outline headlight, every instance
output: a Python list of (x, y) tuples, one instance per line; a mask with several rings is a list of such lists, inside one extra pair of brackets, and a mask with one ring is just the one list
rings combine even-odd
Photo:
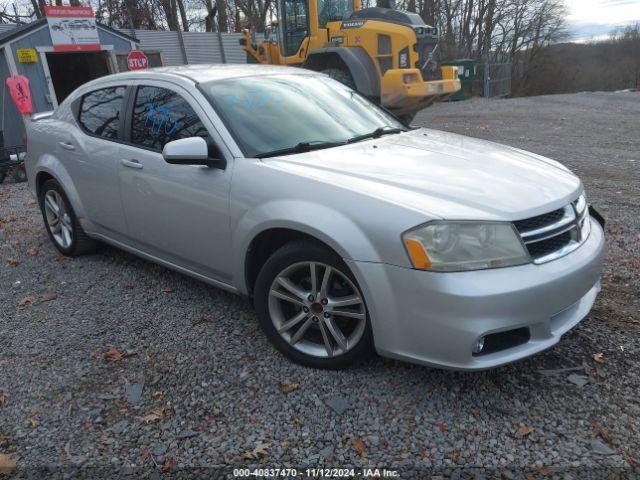
[(402, 238), (414, 268), (418, 269), (445, 272), (475, 270), (504, 267), (525, 264), (531, 261), (519, 236), (512, 224), (504, 222), (442, 221), (434, 221), (404, 233)]

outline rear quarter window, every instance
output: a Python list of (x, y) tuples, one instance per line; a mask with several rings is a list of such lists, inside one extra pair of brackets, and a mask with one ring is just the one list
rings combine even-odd
[(123, 102), (126, 88), (122, 86), (120, 87), (111, 87), (93, 91), (83, 96), (80, 106), (78, 117), (79, 122), (86, 131), (91, 134), (108, 139), (118, 139), (120, 122), (123, 109)]

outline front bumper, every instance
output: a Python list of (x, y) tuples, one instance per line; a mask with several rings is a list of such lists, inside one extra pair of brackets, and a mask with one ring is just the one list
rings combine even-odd
[[(449, 273), (426, 272), (385, 264), (351, 261), (347, 262), (358, 280), (366, 300), (372, 325), (376, 350), (381, 355), (417, 363), (461, 370), (478, 370), (491, 368), (521, 359), (539, 352), (557, 343), (562, 335), (582, 320), (590, 310), (599, 291), (604, 245), (604, 233), (599, 224), (591, 218), (592, 227), (590, 236), (582, 246), (570, 254), (557, 260), (541, 265), (530, 264), (522, 266), (471, 272)], [(483, 355), (473, 355), (473, 347), (480, 337), (516, 329), (527, 329), (530, 337), (521, 344)]]
[[(422, 81), (422, 75), (419, 69), (391, 69), (386, 72), (381, 81), (381, 103), (386, 107), (395, 111), (402, 111), (422, 108), (427, 104), (438, 98), (443, 98), (453, 94), (460, 90), (461, 86), (461, 82), (457, 77), (431, 81)], [(405, 75), (412, 75), (417, 80), (410, 83), (405, 83), (404, 78)]]

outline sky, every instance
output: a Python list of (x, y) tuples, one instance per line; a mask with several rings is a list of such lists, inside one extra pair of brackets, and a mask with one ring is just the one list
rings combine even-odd
[(640, 0), (565, 0), (569, 11), (569, 16), (568, 20), (574, 41), (586, 41), (593, 38), (597, 39), (605, 37), (614, 29), (618, 27), (636, 23), (640, 23)]

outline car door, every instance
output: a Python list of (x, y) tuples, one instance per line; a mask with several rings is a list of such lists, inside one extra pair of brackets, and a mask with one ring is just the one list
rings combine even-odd
[(207, 115), (191, 94), (179, 86), (162, 82), (149, 82), (136, 85), (131, 97), (126, 126), (126, 143), (121, 147), (119, 171), (122, 198), (130, 239), (140, 250), (192, 271), (227, 283), (231, 278), (230, 251), (229, 192), (233, 163), (229, 157), (224, 168), (188, 165), (173, 165), (165, 162), (161, 153), (164, 145), (170, 141), (197, 136), (203, 137), (216, 149), (224, 150), (221, 140)]
[(121, 201), (118, 175), (121, 127), (123, 118), (126, 87), (117, 85), (92, 90), (78, 99), (74, 109), (78, 125), (68, 124), (68, 130), (59, 133), (56, 148), (66, 160), (65, 165), (79, 194), (85, 213), (90, 221), (95, 232), (115, 237), (126, 232), (126, 225)]

